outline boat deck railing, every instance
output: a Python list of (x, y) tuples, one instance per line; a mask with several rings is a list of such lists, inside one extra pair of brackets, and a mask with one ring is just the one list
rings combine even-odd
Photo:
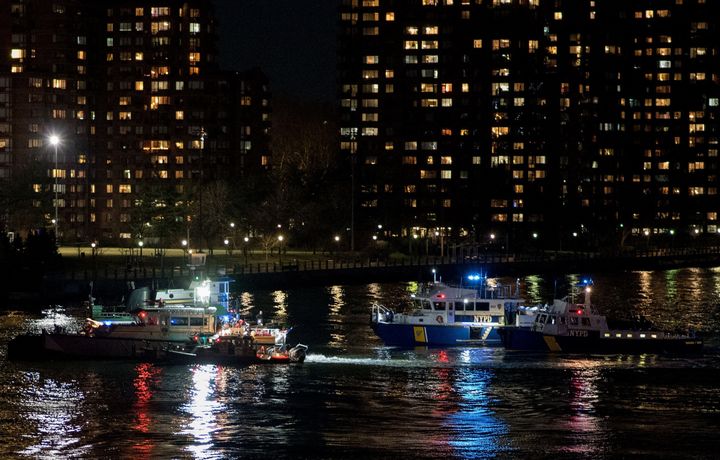
[[(441, 283), (429, 283), (420, 285), (416, 294), (419, 297), (426, 297), (436, 292), (441, 289), (446, 288), (462, 290), (474, 290), (476, 295), (472, 298), (481, 299), (520, 299), (520, 292), (519, 285), (502, 285), (504, 284), (488, 285), (484, 284), (477, 286), (458, 285)], [(463, 294), (458, 294), (457, 299), (462, 299), (470, 297)]]
[(395, 312), (391, 309), (383, 305), (376, 302), (377, 303), (373, 303), (371, 317), (373, 322), (384, 321), (389, 321), (394, 316)]

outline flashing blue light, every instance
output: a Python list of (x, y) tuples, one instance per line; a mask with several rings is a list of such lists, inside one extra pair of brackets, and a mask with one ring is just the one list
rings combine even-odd
[(468, 280), (473, 281), (479, 281), (481, 278), (481, 276), (477, 274), (472, 274), (467, 276)]
[(230, 318), (230, 316), (228, 315), (223, 315), (219, 317), (221, 318), (220, 319), (224, 322), (229, 322)]
[(113, 323), (110, 321), (106, 321), (102, 323), (106, 326), (109, 326)]

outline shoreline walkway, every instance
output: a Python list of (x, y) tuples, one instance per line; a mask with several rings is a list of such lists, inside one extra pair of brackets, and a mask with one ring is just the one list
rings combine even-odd
[(57, 299), (86, 299), (92, 282), (94, 295), (114, 296), (126, 292), (129, 283), (134, 282), (136, 286), (177, 287), (186, 286), (193, 277), (228, 277), (233, 281), (232, 290), (267, 289), (334, 284), (353, 284), (377, 282), (431, 281), (433, 268), (447, 280), (458, 279), (472, 272), (484, 273), (493, 277), (577, 273), (592, 274), (604, 271), (633, 270), (654, 270), (687, 267), (720, 267), (720, 247), (704, 248), (683, 248), (636, 251), (610, 255), (588, 252), (563, 252), (547, 251), (528, 254), (503, 254), (491, 253), (458, 257), (439, 257), (427, 256), (408, 258), (365, 259), (343, 255), (325, 256), (290, 252), (272, 261), (244, 261), (242, 257), (219, 254), (209, 257), (204, 268), (191, 269), (182, 257), (163, 255), (164, 261), (153, 254), (146, 259), (115, 259), (109, 255), (83, 256), (68, 265), (64, 271), (46, 276), (44, 284), (36, 293), (49, 301)]

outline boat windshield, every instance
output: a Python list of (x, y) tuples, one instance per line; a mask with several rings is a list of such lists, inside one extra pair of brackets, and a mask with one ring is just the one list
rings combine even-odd
[(412, 302), (412, 309), (415, 310), (429, 310), (433, 309), (431, 304), (428, 300), (422, 299), (414, 299)]

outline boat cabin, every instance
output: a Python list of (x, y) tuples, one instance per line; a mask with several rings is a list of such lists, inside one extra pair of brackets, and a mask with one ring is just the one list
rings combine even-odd
[(90, 330), (86, 331), (90, 334), (101, 336), (110, 336), (120, 338), (159, 340), (184, 341), (195, 335), (213, 335), (216, 330), (216, 309), (212, 307), (203, 308), (197, 307), (149, 307), (133, 313), (133, 323), (115, 323), (107, 324), (99, 321), (89, 320)]
[(504, 324), (506, 311), (518, 306), (523, 303), (511, 286), (484, 286), (480, 289), (472, 289), (445, 285), (441, 283), (434, 283), (420, 288), (416, 294), (411, 295), (412, 303), (412, 316), (429, 316), (439, 323), (452, 323), (456, 322), (473, 323), (493, 323)]

